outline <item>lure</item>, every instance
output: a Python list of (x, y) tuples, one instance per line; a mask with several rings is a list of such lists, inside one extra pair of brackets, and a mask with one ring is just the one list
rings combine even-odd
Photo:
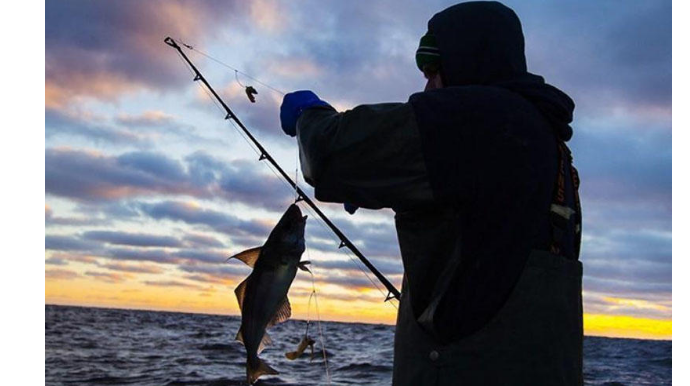
[(251, 86), (246, 86), (245, 88), (245, 92), (247, 96), (251, 103), (255, 103), (255, 99), (254, 95), (258, 94), (258, 92)]
[(315, 340), (311, 339), (308, 335), (304, 335), (296, 350), (285, 354), (286, 358), (290, 360), (294, 360), (300, 357), (308, 346), (311, 348), (311, 360), (315, 359), (314, 358), (314, 348)]

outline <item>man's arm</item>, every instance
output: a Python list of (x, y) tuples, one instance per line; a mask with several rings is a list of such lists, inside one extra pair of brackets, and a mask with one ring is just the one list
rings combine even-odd
[(389, 104), (362, 105), (341, 114), (328, 105), (309, 108), (304, 111), (297, 122), (297, 133), (302, 169), (306, 180), (315, 187), (318, 200), (333, 202), (346, 202), (361, 207), (376, 209), (386, 207), (399, 208), (430, 202), (432, 195), (426, 172), (417, 125), (411, 105), (404, 103), (387, 103)]

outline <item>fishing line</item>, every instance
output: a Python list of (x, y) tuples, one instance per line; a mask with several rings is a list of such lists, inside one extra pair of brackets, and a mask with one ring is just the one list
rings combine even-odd
[[(185, 43), (180, 38), (180, 42), (188, 49), (199, 53), (220, 64), (246, 76), (271, 89), (284, 95), (285, 93), (266, 84), (200, 51)], [(357, 259), (355, 259), (350, 251), (339, 248), (337, 251), (344, 252), (353, 263), (381, 294), (385, 298), (388, 296), (386, 294), (370, 276), (367, 271), (363, 269)], [(297, 178), (295, 180), (295, 186), (294, 188), (278, 174), (270, 164), (264, 163), (276, 178), (283, 181), (285, 187), (291, 192), (297, 192), (297, 200), (299, 198)], [(237, 125), (233, 120), (229, 121), (241, 137), (257, 155), (261, 156), (261, 153)], [(318, 224), (325, 230), (327, 234), (331, 233), (323, 220), (307, 205), (302, 205), (317, 221)], [(223, 113), (225, 113), (224, 109), (218, 103), (203, 85), (199, 84), (204, 92), (218, 109)], [(188, 70), (195, 75), (195, 72), (188, 65), (179, 52), (178, 56)], [(298, 174), (299, 150), (297, 150), (296, 173), (296, 177)], [(341, 240), (330, 235), (332, 239), (341, 243)], [(390, 301), (386, 301), (390, 303), (397, 311), (398, 307)]]
[[(369, 275), (366, 270), (363, 269), (358, 262), (348, 250), (344, 250), (340, 248), (336, 250), (341, 253), (345, 253), (347, 256), (362, 273), (372, 284), (374, 288), (378, 290), (385, 299), (386, 294)], [(304, 204), (304, 209), (309, 212), (312, 216), (316, 218), (317, 222), (323, 229), (327, 231), (326, 233), (330, 234), (326, 225), (321, 219), (312, 212), (311, 208), (305, 205)], [(389, 299), (389, 301), (385, 302), (391, 304), (397, 311), (398, 307), (391, 301), (395, 299)], [(339, 241), (338, 239), (331, 236), (333, 240)]]
[[(221, 113), (224, 113), (224, 109), (219, 104), (212, 96), (208, 90), (201, 84), (197, 82), (193, 83), (197, 84), (200, 89), (204, 91), (204, 92), (213, 103), (216, 108), (218, 108)], [(181, 60), (187, 69), (189, 70), (192, 75), (196, 75), (195, 74), (192, 68), (190, 68), (188, 64), (182, 57), (179, 53), (177, 53), (177, 57)], [(256, 151), (253, 147), (251, 148)]]
[[(307, 325), (305, 333), (305, 337), (308, 336), (311, 314), (311, 301), (313, 296), (315, 306), (315, 310), (317, 318), (317, 330), (322, 349), (322, 353), (324, 360), (324, 364), (326, 373), (327, 385), (331, 384), (330, 372), (324, 337), (321, 322), (314, 276), (313, 272), (310, 270), (309, 272), (311, 276), (312, 290), (308, 301), (307, 320)], [(232, 125), (240, 135), (250, 146), (250, 148), (258, 154), (260, 153), (243, 134), (241, 130), (231, 121)], [(211, 96), (206, 88), (201, 85), (199, 85), (205, 92), (218, 108), (222, 110), (221, 106), (219, 106)], [(268, 165), (269, 170), (280, 180), (282, 180), (275, 170)], [(309, 248), (305, 248), (307, 252), (308, 258), (311, 262), (311, 258)], [(297, 181), (298, 168), (296, 168), (296, 177), (295, 181)], [(293, 191), (291, 187), (289, 191)], [(313, 265), (311, 269), (313, 270)]]
[(240, 85), (240, 87), (244, 88), (247, 87), (243, 85), (240, 81), (238, 77), (238, 72), (239, 71), (235, 70), (235, 78), (236, 82)]
[[(327, 380), (327, 384), (330, 385), (331, 382), (330, 377), (330, 373), (327, 354), (324, 336), (322, 327), (321, 322), (316, 289), (314, 273), (312, 271), (314, 266), (309, 272), (311, 276), (312, 286), (312, 293), (309, 300), (309, 308), (311, 304), (311, 297), (313, 296), (315, 305), (315, 309), (317, 318), (317, 329), (321, 343)], [(306, 247), (307, 254), (307, 258), (311, 261), (310, 251), (308, 247)]]
[(295, 201), (296, 203), (299, 199), (299, 193), (297, 189), (297, 187), (299, 184), (299, 170), (298, 172), (299, 166), (299, 150), (298, 146), (296, 150), (295, 163), (295, 185), (296, 185), (295, 190), (295, 194), (296, 196)]
[(311, 303), (313, 295), (313, 290), (310, 294), (308, 301), (307, 316), (307, 318), (306, 322), (307, 322), (304, 336), (307, 337), (308, 337), (309, 330), (311, 318)]
[[(371, 277), (366, 270), (362, 268), (360, 264), (348, 250), (339, 249), (337, 250), (341, 253), (345, 253), (347, 256), (355, 266), (371, 283), (381, 294), (385, 299), (386, 294)], [(309, 213), (312, 217), (316, 219), (319, 226), (326, 231), (326, 235), (330, 233), (324, 221), (320, 217), (316, 215), (308, 205), (301, 205), (302, 208)], [(285, 183), (281, 185), (286, 187), (292, 194), (293, 188), (285, 181), (280, 176), (271, 166), (270, 164), (264, 163), (274, 176)], [(240, 129), (236, 126), (234, 122), (230, 121), (234, 128), (240, 135), (250, 146), (259, 156), (260, 153), (245, 136)], [(390, 300), (385, 303), (390, 303), (397, 311), (398, 307)], [(332, 240), (340, 241), (332, 235), (331, 235)], [(296, 170), (296, 175), (299, 173)], [(295, 193), (298, 190), (294, 189)], [(294, 183), (298, 186), (297, 182)]]
[(236, 75), (238, 73), (254, 81), (259, 84), (272, 90), (273, 91), (282, 95), (286, 95), (286, 92), (283, 91), (263, 82), (258, 79), (227, 64), (217, 59), (206, 53), (195, 48), (181, 39), (176, 38), (184, 47), (193, 52), (195, 52), (206, 57), (211, 60), (231, 70), (235, 71)]

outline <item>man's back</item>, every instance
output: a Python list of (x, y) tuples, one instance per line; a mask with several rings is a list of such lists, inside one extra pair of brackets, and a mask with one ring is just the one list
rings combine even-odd
[(360, 106), (340, 114), (312, 93), (306, 106), (294, 105), (298, 116), (283, 127), (298, 135), (303, 172), (308, 182), (314, 185), (317, 200), (343, 202), (371, 209), (389, 207), (395, 210), (398, 236), (405, 272), (395, 338), (394, 385), (582, 385), (582, 332), (581, 265), (578, 260), (581, 222), (577, 189), (579, 182), (565, 143), (572, 135), (573, 102), (567, 95), (527, 71), (521, 25), (513, 11), (497, 2), (473, 2), (455, 5), (433, 16), (417, 52), (417, 65), (429, 80), (426, 91), (412, 95), (407, 103)]
[[(516, 282), (532, 248), (548, 249), (550, 238), (549, 209), (556, 173), (557, 155), (556, 138), (548, 122), (534, 106), (518, 94), (498, 87), (465, 86), (447, 88), (416, 94), (410, 98), (420, 130), (429, 177), (436, 201), (447, 212), (453, 212), (457, 220), (444, 228), (458, 244), (443, 254), (457, 254), (457, 262), (440, 264), (423, 277), (423, 281), (435, 280), (447, 269), (446, 264), (459, 264), (434, 317), (435, 330), (441, 340), (448, 342), (476, 331), (502, 306)], [(413, 309), (418, 317), (421, 313), (420, 305), (428, 303), (432, 296), (414, 288), (416, 283), (411, 283)], [(415, 272), (414, 262), (405, 261), (406, 272)], [(434, 259), (430, 256), (421, 259), (419, 264), (423, 265)], [(414, 215), (398, 213), (398, 219), (408, 218)], [(400, 243), (403, 256), (409, 247)], [(434, 291), (434, 286), (422, 285), (428, 291)]]

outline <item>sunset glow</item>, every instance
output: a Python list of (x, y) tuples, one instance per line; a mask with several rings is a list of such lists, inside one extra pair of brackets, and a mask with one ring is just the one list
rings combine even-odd
[[(262, 244), (283, 211), (294, 201), (295, 192), (270, 169), (229, 122), (164, 39), (167, 35), (194, 45), (189, 56), (256, 137), (311, 197), (314, 193), (297, 172), (297, 144), (279, 129), (279, 110), (283, 92), (309, 88), (340, 109), (360, 104), (401, 101), (424, 88), (425, 79), (414, 64), (414, 53), (429, 17), (449, 2), (412, 2), (398, 3), (232, 1), (225, 3), (205, 2), (121, 1), (72, 3), (46, 2), (45, 144), (45, 304), (54, 304), (239, 315), (234, 289), (251, 271), (239, 261), (224, 261), (231, 255)], [(670, 10), (649, 1), (620, 8), (611, 4), (577, 8), (527, 1), (507, 2), (523, 19), (530, 70), (570, 94), (577, 104), (571, 148), (582, 179), (584, 327), (586, 335), (655, 339), (672, 339), (671, 260), (671, 53)], [(337, 247), (339, 240), (303, 207), (308, 216), (306, 235), (308, 249), (303, 258), (313, 262), (314, 278), (300, 270), (289, 294), (294, 319), (316, 318), (316, 303), (309, 297), (315, 287), (321, 320), (395, 324), (397, 302), (383, 302), (386, 294), (360, 263)], [(403, 273), (392, 210), (361, 210), (351, 217), (337, 204), (318, 205), (399, 289)], [(579, 32), (597, 30), (615, 52), (602, 52), (597, 40)], [(258, 90), (256, 103), (249, 102), (242, 87), (250, 85)], [(638, 24), (644, 23), (648, 36), (641, 40)], [(616, 13), (616, 21), (602, 20), (603, 15)], [(573, 50), (564, 56), (562, 46), (565, 41)]]

